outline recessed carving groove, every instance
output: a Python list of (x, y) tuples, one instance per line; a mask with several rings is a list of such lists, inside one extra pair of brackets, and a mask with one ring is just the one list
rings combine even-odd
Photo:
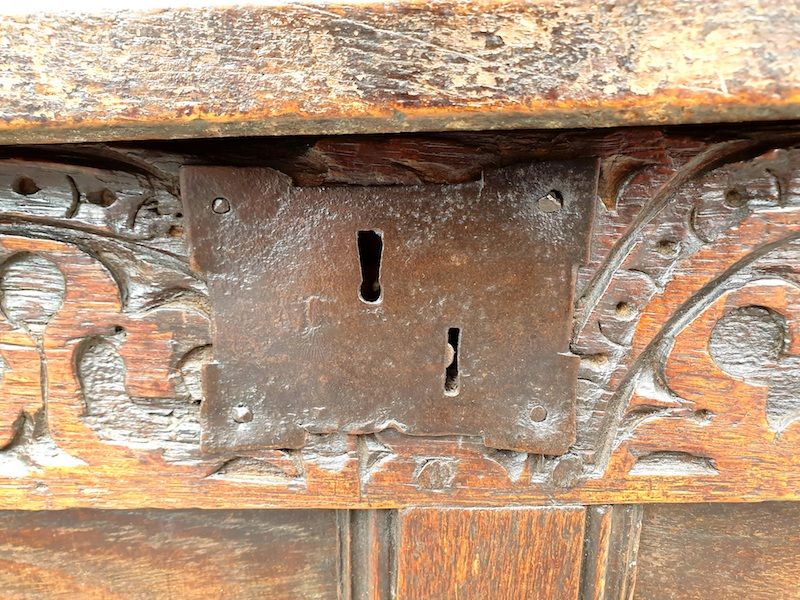
[[(86, 407), (84, 421), (106, 442), (133, 448), (146, 448), (158, 444), (168, 460), (177, 461), (197, 458), (200, 433), (198, 403), (190, 398), (166, 398), (156, 399), (132, 398), (125, 387), (126, 367), (117, 347), (125, 341), (126, 333), (123, 329), (112, 336), (104, 337), (98, 336), (86, 339), (76, 352), (76, 371)], [(188, 372), (185, 362), (182, 372)], [(191, 394), (190, 387), (184, 393)]]
[(660, 451), (639, 456), (630, 472), (633, 476), (682, 476), (717, 475), (719, 472), (713, 459), (706, 457), (693, 455), (685, 452), (669, 451)]
[(0, 264), (0, 308), (7, 319), (36, 336), (41, 336), (50, 319), (60, 310), (64, 299), (66, 284), (63, 274), (53, 262), (42, 256), (26, 252), (20, 252), (10, 256)]
[(779, 433), (800, 417), (800, 356), (786, 354), (786, 348), (789, 342), (786, 318), (767, 307), (755, 306), (746, 306), (732, 309), (715, 324), (709, 343), (709, 351), (712, 358), (725, 372), (756, 385), (768, 387), (768, 394), (766, 410), (768, 421), (772, 429)]

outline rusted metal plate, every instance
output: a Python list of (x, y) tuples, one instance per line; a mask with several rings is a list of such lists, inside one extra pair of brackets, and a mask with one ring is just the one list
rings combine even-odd
[(299, 188), (277, 171), (256, 168), (184, 167), (182, 182), (193, 266), (207, 277), (215, 324), (213, 362), (206, 367), (203, 444), (210, 452), (266, 447), (294, 448), (303, 446), (307, 433), (369, 433), (392, 427), (413, 435), (475, 435), (492, 447), (551, 454), (564, 453), (574, 439), (577, 358), (568, 354), (575, 269), (585, 258), (596, 190), (596, 161), (582, 160), (514, 166), (486, 173), (481, 181), (445, 186)]

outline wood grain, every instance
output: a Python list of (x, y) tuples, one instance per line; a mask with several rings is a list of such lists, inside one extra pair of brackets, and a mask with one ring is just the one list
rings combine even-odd
[(0, 143), (14, 143), (250, 135), (342, 133), (540, 127), (604, 127), (618, 125), (785, 119), (800, 117), (800, 20), (792, 3), (727, 0), (701, 4), (687, 0), (661, 0), (644, 3), (581, 0), (436, 2), (410, 0), (398, 3), (292, 2), (280, 5), (142, 10), (129, 1), (113, 11), (35, 12), (23, 5), (4, 8), (0, 24), (3, 105), (0, 109)]
[[(584, 519), (584, 508), (525, 507), (498, 509), (408, 509), (401, 511), (362, 511), (134, 510), (0, 511), (0, 581), (4, 598), (316, 598), (577, 598), (579, 569), (582, 577), (581, 598), (704, 599), (709, 597), (766, 599), (799, 597), (797, 584), (800, 506), (792, 503), (665, 505), (644, 507), (626, 506), (589, 508), (581, 559)], [(603, 574), (596, 567), (598, 557), (607, 562)]]
[(643, 511), (641, 505), (602, 505), (587, 507), (586, 524), (584, 539), (584, 555), (581, 574), (582, 581), (581, 596), (582, 600), (626, 600), (632, 597), (638, 568), (637, 560)]
[(800, 557), (797, 550), (800, 545), (800, 504), (765, 503), (756, 505), (708, 505), (648, 506), (645, 510), (638, 559), (638, 575), (634, 598), (645, 600), (704, 600), (710, 597), (726, 600), (745, 598), (750, 600), (795, 599), (800, 598), (797, 575), (800, 570)]
[(489, 598), (503, 599), (522, 598), (556, 600), (578, 599), (584, 518), (584, 509), (511, 508), (507, 509), (406, 509), (399, 513), (397, 599), (427, 598), (452, 598), (462, 600)]
[[(38, 509), (90, 506), (111, 508), (162, 507), (246, 508), (281, 507), (391, 508), (407, 506), (608, 503), (792, 500), (799, 499), (798, 298), (800, 247), (800, 130), (795, 122), (772, 126), (613, 129), (598, 131), (467, 133), (414, 136), (221, 140), (0, 148), (0, 355), (4, 361), (0, 383), (0, 507)], [(589, 259), (578, 271), (571, 351), (580, 357), (576, 442), (565, 455), (547, 456), (487, 448), (477, 436), (412, 437), (390, 430), (368, 435), (311, 435), (306, 447), (206, 456), (200, 449), (201, 368), (212, 357), (206, 282), (189, 268), (177, 172), (182, 164), (258, 164), (289, 173), (296, 185), (405, 185), (470, 181), (499, 166), (540, 159), (597, 156), (601, 165), (596, 212)]]
[(344, 597), (353, 600), (391, 600), (396, 597), (397, 555), (397, 510), (352, 510), (339, 512), (347, 516), (340, 526), (341, 532), (340, 536), (346, 548), (341, 554), (347, 557), (342, 579), (351, 583)]
[(138, 599), (167, 598), (206, 599), (233, 598), (308, 599), (337, 599), (338, 579), (336, 516), (334, 511), (104, 511), (81, 509), (50, 512), (0, 512), (0, 582), (3, 597), (9, 599), (104, 599), (115, 598)]

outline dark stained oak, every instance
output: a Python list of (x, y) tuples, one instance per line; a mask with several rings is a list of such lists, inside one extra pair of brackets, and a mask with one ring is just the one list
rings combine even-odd
[(578, 596), (585, 510), (579, 507), (554, 509), (540, 508), (479, 509), (406, 509), (399, 512), (398, 538), (397, 597), (402, 599), (449, 598), (464, 600), (527, 598), (545, 600), (576, 600)]
[(339, 565), (337, 552), (337, 520), (335, 511), (150, 510), (134, 511), (107, 511), (80, 509), (48, 512), (2, 511), (0, 519), (0, 595), (7, 600), (28, 599), (179, 599), (268, 598), (272, 600), (335, 600), (339, 592)]
[(400, 2), (295, 2), (235, 7), (224, 5), (149, 11), (128, 0), (111, 11), (35, 11), (22, 3), (0, 9), (0, 91), (0, 144), (257, 135), (329, 134), (437, 130), (602, 127), (621, 125), (787, 119), (800, 117), (800, 22), (793, 2), (658, 0), (635, 2), (581, 0), (511, 1), (408, 0)]
[(708, 598), (723, 600), (790, 600), (800, 598), (798, 575), (800, 569), (800, 503), (765, 503), (752, 505), (722, 504), (659, 505), (645, 507), (638, 556), (638, 572), (634, 596), (635, 600), (704, 600)]
[(236, 598), (373, 600), (445, 598), (473, 599), (702, 600), (707, 598), (768, 600), (800, 598), (797, 585), (800, 506), (794, 503), (566, 507), (521, 507), (470, 509), (448, 507), (371, 511), (267, 510), (131, 510), (0, 511), (0, 596), (11, 599), (177, 598), (198, 599)]

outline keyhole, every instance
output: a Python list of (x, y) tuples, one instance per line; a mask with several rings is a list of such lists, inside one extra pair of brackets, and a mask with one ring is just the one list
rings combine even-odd
[(449, 328), (447, 333), (446, 360), (447, 365), (445, 371), (444, 394), (451, 396), (456, 396), (459, 392), (459, 352), (461, 332), (459, 328)]
[(362, 280), (359, 292), (360, 299), (365, 303), (376, 304), (381, 301), (382, 293), (380, 277), (383, 243), (382, 233), (375, 230), (358, 230), (357, 240)]

